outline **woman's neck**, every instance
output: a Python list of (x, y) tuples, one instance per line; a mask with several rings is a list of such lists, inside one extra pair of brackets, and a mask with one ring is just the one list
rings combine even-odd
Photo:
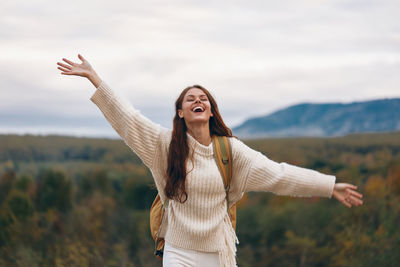
[(208, 124), (194, 125), (187, 125), (187, 130), (189, 134), (193, 137), (201, 144), (205, 146), (209, 146), (211, 144), (212, 140), (210, 134), (209, 128), (209, 124), (207, 123)]

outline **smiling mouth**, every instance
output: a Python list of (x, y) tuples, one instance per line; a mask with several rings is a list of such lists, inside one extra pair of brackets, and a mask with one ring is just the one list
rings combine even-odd
[(200, 113), (204, 112), (204, 109), (201, 107), (197, 107), (193, 109), (192, 112), (196, 113)]

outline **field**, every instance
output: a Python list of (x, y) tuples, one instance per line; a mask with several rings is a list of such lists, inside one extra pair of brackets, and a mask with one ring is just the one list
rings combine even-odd
[[(0, 266), (161, 266), (160, 261), (153, 256), (153, 243), (149, 229), (149, 209), (156, 194), (150, 172), (121, 140), (81, 138), (58, 136), (34, 136), (0, 135)], [(400, 157), (400, 132), (373, 134), (358, 134), (332, 138), (295, 138), (244, 140), (246, 144), (277, 162), (285, 162), (336, 176), (338, 182), (347, 182), (357, 185), (364, 198), (364, 206), (349, 209), (333, 198), (298, 198), (278, 196), (265, 192), (248, 192), (240, 202), (238, 208), (237, 234), (240, 242), (238, 246), (238, 263), (240, 267), (277, 266), (396, 266), (400, 259)]]

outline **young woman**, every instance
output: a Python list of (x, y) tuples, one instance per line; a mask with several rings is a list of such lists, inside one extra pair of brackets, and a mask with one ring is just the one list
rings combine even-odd
[(218, 168), (213, 157), (212, 135), (228, 136), (232, 147), (232, 179), (229, 194), (229, 207), (235, 203), (248, 191), (266, 191), (281, 195), (305, 197), (317, 196), (334, 197), (348, 207), (362, 205), (362, 195), (355, 191), (357, 187), (346, 183), (335, 183), (336, 177), (285, 163), (274, 162), (261, 153), (252, 149), (236, 138), (232, 136), (232, 132), (224, 123), (218, 110), (217, 103), (208, 91), (199, 85), (190, 86), (184, 89), (176, 101), (172, 131), (154, 123), (145, 117), (127, 101), (114, 92), (96, 73), (87, 60), (78, 54), (81, 64), (76, 63), (64, 58), (65, 63), (57, 62), (62, 75), (74, 75), (88, 78), (97, 89), (90, 99), (97, 105), (105, 117), (122, 139), (140, 158), (151, 171), (162, 202), (169, 198), (167, 225), (165, 235), (166, 244), (164, 249), (163, 266), (202, 266), (213, 267), (220, 266), (229, 267), (236, 266), (236, 246), (238, 242), (227, 212), (224, 185)]

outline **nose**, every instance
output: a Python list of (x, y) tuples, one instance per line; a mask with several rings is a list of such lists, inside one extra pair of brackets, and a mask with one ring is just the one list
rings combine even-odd
[(195, 102), (196, 103), (201, 102), (200, 99), (196, 99)]

